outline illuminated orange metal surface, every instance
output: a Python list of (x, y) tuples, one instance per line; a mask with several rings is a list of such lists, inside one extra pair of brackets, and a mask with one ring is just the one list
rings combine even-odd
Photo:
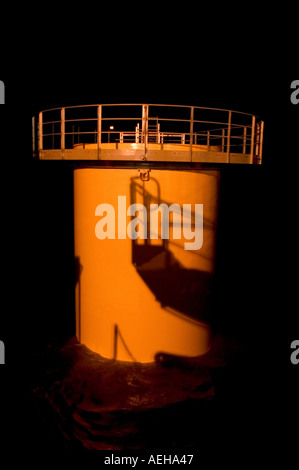
[[(218, 171), (181, 171), (152, 169), (148, 174), (148, 180), (143, 182), (137, 169), (86, 168), (74, 170), (75, 242), (75, 255), (81, 268), (76, 288), (77, 322), (77, 334), (81, 342), (105, 357), (127, 361), (152, 362), (158, 352), (189, 356), (196, 356), (204, 353), (209, 347), (210, 334), (208, 301), (214, 265), (215, 235), (218, 197)], [(133, 203), (143, 204), (148, 213), (151, 204), (190, 204), (193, 210), (196, 204), (203, 204), (203, 243), (199, 250), (185, 250), (184, 243), (189, 240), (173, 238), (174, 229), (170, 211), (170, 222), (169, 239), (151, 238), (133, 240), (128, 236), (118, 239), (118, 226), (125, 216), (125, 224), (129, 224), (133, 217), (118, 213), (118, 196), (126, 196), (126, 208)], [(104, 203), (111, 205), (115, 210), (115, 238), (98, 239), (96, 235), (96, 225), (103, 217), (95, 215), (97, 206)]]

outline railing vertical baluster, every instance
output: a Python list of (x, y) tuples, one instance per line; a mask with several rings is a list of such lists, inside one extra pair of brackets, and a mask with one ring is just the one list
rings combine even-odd
[(257, 156), (259, 155), (260, 137), (260, 131), (261, 127), (260, 123), (257, 123), (256, 126), (256, 133), (255, 146), (255, 150), (254, 155)]
[(148, 138), (148, 105), (142, 105), (142, 133), (144, 140), (144, 150), (145, 154), (144, 156), (146, 160), (147, 158)]
[(61, 146), (62, 156), (65, 149), (65, 108), (61, 108)]
[(194, 121), (194, 107), (191, 107), (190, 112), (190, 162), (192, 162), (192, 155), (193, 147), (192, 149), (193, 143), (193, 139)]
[(40, 112), (39, 115), (38, 135), (38, 150), (41, 151), (43, 150), (43, 112)]
[(228, 123), (227, 140), (227, 163), (231, 162), (230, 161), (230, 147), (231, 131), (232, 113), (232, 111), (229, 111)]
[(258, 163), (260, 164), (262, 159), (262, 155), (263, 141), (264, 125), (264, 121), (261, 121), (260, 126), (260, 137), (259, 146)]
[(250, 159), (249, 163), (252, 164), (253, 162), (254, 149), (255, 133), (255, 116), (252, 116), (252, 120), (251, 137), (251, 144), (250, 155)]
[(102, 107), (100, 104), (97, 108), (97, 158), (100, 159), (101, 153), (101, 145), (102, 127)]
[(157, 123), (157, 132), (158, 134), (157, 139), (157, 143), (159, 143), (160, 145), (161, 141), (160, 126), (160, 123)]

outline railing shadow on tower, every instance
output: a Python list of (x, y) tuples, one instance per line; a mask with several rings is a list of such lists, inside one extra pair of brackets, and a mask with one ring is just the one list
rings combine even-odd
[[(163, 309), (165, 309), (174, 314), (184, 315), (186, 319), (204, 322), (208, 321), (210, 314), (210, 301), (213, 284), (213, 274), (206, 271), (184, 267), (171, 250), (173, 244), (179, 249), (184, 250), (182, 240), (164, 239), (151, 240), (149, 233), (149, 224), (147, 223), (147, 236), (144, 240), (132, 239), (132, 262), (138, 274), (153, 293)], [(140, 178), (131, 178), (131, 204), (137, 203), (137, 197), (142, 198), (142, 203), (146, 209), (148, 221), (150, 212), (150, 204), (165, 204), (171, 207), (171, 202), (162, 200), (160, 193), (160, 186), (157, 180), (150, 178), (156, 184), (156, 194), (149, 193), (140, 182)], [(213, 223), (204, 217), (203, 223), (204, 229), (213, 229)], [(194, 229), (195, 214), (191, 212), (191, 225)], [(192, 256), (204, 256), (199, 252), (193, 251)], [(173, 220), (168, 223), (173, 230)]]

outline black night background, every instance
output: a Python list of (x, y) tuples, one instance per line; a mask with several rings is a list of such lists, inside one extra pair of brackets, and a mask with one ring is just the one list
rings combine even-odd
[[(160, 430), (159, 416), (154, 416), (145, 434), (145, 447), (149, 441), (155, 449), (165, 443), (175, 453), (181, 438), (189, 453), (196, 452), (212, 459), (217, 454), (230, 460), (242, 455), (244, 460), (249, 456), (268, 462), (279, 453), (290, 457), (298, 440), (298, 378), (299, 366), (290, 363), (291, 341), (298, 339), (297, 272), (298, 262), (297, 205), (299, 138), (298, 133), (299, 107), (290, 102), (290, 83), (298, 77), (298, 71), (275, 45), (257, 37), (253, 42), (239, 29), (234, 42), (210, 41), (201, 29), (200, 42), (192, 22), (192, 35), (187, 35), (186, 28), (179, 29), (179, 21), (169, 18), (168, 22), (146, 23), (139, 27), (132, 21), (122, 28), (119, 21), (90, 37), (85, 30), (77, 35), (74, 25), (62, 34), (59, 42), (53, 41), (49, 31), (39, 31), (44, 46), (38, 50), (36, 36), (5, 56), (0, 78), (5, 84), (5, 105), (0, 107), (1, 132), (1, 225), (2, 305), (0, 319), (0, 338), (5, 344), (5, 365), (0, 366), (1, 453), (8, 449), (28, 452), (33, 460), (37, 450), (52, 452), (65, 450), (63, 441), (48, 410), (42, 407), (34, 392), (45, 379), (45, 369), (59, 370), (60, 365), (49, 351), (73, 339), (75, 330), (74, 303), (75, 266), (73, 252), (73, 184), (71, 163), (56, 161), (33, 161), (32, 153), (31, 118), (42, 110), (55, 107), (99, 103), (148, 103), (179, 104), (233, 109), (261, 116), (265, 123), (263, 162), (259, 167), (226, 167), (221, 171), (219, 229), (217, 241), (213, 329), (220, 337), (229, 338), (230, 344), (241, 349), (228, 368), (211, 372), (215, 395), (209, 408), (202, 411), (202, 422), (190, 419), (194, 428), (190, 432), (186, 416), (193, 414), (189, 403), (173, 417), (171, 427), (179, 430), (176, 438), (173, 429), (172, 444)], [(73, 443), (66, 450), (79, 450)], [(186, 435), (191, 437), (192, 446), (188, 446)], [(242, 44), (238, 55), (237, 42)], [(165, 434), (171, 431), (164, 425)]]

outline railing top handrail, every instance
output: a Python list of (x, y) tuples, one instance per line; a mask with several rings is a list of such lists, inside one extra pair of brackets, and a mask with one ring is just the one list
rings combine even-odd
[(101, 103), (97, 104), (82, 105), (68, 106), (64, 106), (52, 108), (45, 109), (40, 111), (41, 113), (65, 109), (88, 108), (101, 106), (104, 107), (120, 107), (137, 106), (160, 107), (178, 108), (197, 109), (212, 111), (225, 112), (237, 114), (244, 115), (252, 117), (254, 116), (259, 119), (261, 119), (260, 117), (251, 113), (248, 113), (231, 109), (212, 107), (195, 106), (187, 105), (178, 105), (164, 104), (142, 103), (104, 103), (100, 104)]

